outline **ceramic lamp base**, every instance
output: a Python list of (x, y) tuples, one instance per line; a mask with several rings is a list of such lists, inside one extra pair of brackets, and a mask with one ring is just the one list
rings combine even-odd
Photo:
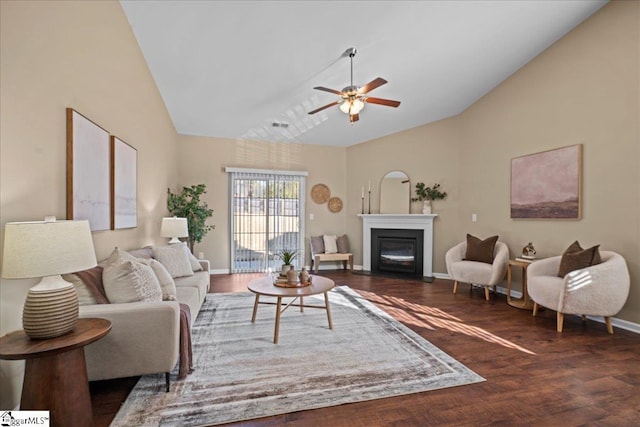
[(76, 325), (79, 315), (79, 307), (77, 294), (74, 285), (65, 281), (58, 275), (43, 278), (41, 282), (29, 290), (25, 302), (23, 312), (23, 328), (26, 335), (33, 339), (44, 339), (57, 337), (72, 331)]

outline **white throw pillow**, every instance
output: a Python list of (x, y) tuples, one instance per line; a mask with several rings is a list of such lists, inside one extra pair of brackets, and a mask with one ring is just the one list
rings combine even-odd
[(188, 256), (191, 266), (193, 272), (197, 272), (203, 270), (202, 266), (198, 260), (191, 252), (188, 247), (186, 243), (182, 243)]
[(176, 294), (177, 292), (175, 283), (169, 272), (167, 270), (160, 262), (154, 259), (139, 258), (138, 260), (143, 263), (151, 267), (159, 282), (160, 286), (162, 290), (162, 296), (163, 300), (168, 301), (176, 301), (177, 299)]
[(336, 253), (338, 252), (337, 245), (337, 236), (335, 235), (324, 235), (323, 237), (325, 253), (328, 254)]
[(152, 268), (139, 262), (129, 254), (116, 248), (107, 261), (104, 267), (103, 274), (103, 283), (106, 295), (111, 303), (125, 303), (142, 301), (147, 302), (153, 302), (162, 301), (162, 290), (159, 282)]
[(154, 258), (157, 260), (163, 265), (174, 279), (178, 277), (191, 276), (194, 274), (187, 252), (189, 250), (182, 244), (172, 244), (174, 245), (160, 246), (153, 246)]

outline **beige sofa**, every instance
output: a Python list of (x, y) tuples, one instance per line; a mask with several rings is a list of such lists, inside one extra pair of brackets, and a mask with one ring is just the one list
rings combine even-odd
[[(177, 301), (143, 302), (85, 305), (80, 306), (80, 318), (95, 317), (109, 319), (112, 324), (112, 329), (105, 337), (87, 346), (85, 352), (89, 380), (101, 380), (134, 376), (164, 372), (169, 387), (169, 374), (177, 363), (179, 355), (180, 310), (179, 303), (184, 303), (189, 306), (191, 314), (191, 324), (195, 321), (209, 288), (210, 283), (209, 268), (209, 260), (199, 260), (203, 270), (195, 272), (193, 276), (181, 277), (175, 279)], [(127, 252), (139, 258), (150, 258), (154, 254), (150, 247)]]

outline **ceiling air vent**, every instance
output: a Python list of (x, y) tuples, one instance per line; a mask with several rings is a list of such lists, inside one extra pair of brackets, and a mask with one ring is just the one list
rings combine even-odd
[(285, 123), (277, 122), (273, 122), (272, 125), (272, 127), (281, 128), (288, 128), (289, 124)]

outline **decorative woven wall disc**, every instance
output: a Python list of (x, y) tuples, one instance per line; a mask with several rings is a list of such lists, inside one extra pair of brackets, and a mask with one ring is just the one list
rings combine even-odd
[(338, 197), (331, 197), (328, 202), (328, 206), (329, 210), (333, 213), (336, 213), (341, 211), (343, 207), (343, 203), (341, 199)]
[(320, 204), (326, 203), (330, 197), (330, 191), (329, 187), (324, 184), (317, 184), (312, 187), (311, 194), (312, 199), (315, 203)]

